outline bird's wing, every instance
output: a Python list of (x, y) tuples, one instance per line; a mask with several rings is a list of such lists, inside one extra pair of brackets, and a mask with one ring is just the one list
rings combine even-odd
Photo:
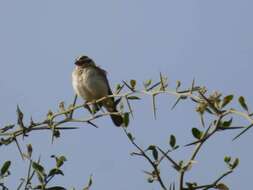
[(111, 90), (109, 82), (107, 78), (107, 72), (103, 69), (98, 66), (95, 66), (99, 69), (97, 69), (98, 71), (104, 78), (108, 88), (108, 95), (112, 95), (113, 94)]

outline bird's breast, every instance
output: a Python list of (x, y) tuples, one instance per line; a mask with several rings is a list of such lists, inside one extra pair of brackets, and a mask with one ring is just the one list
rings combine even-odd
[(74, 71), (72, 75), (72, 81), (73, 87), (76, 93), (80, 96), (87, 101), (91, 101), (96, 100), (103, 97), (108, 95), (108, 90), (109, 92), (107, 81), (107, 79), (93, 68), (86, 68), (81, 71), (83, 72)]

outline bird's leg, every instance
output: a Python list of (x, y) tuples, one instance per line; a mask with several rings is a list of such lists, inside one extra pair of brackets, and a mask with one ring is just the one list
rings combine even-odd
[[(86, 101), (84, 105), (84, 109), (85, 107), (89, 112), (90, 114), (95, 115), (101, 108), (102, 104), (101, 103), (97, 103), (94, 101), (95, 102), (90, 102)], [(92, 103), (89, 107), (88, 103)]]
[(85, 101), (84, 106), (84, 108), (88, 110), (89, 113), (93, 115), (93, 114), (92, 110), (87, 103), (89, 102), (87, 101)]
[(101, 109), (102, 105), (103, 104), (94, 102), (92, 105), (92, 111), (94, 115), (96, 113)]

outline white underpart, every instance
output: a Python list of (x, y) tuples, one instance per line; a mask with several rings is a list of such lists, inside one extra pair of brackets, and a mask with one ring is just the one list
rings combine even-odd
[(72, 83), (74, 90), (78, 96), (82, 97), (84, 100), (89, 101), (97, 100), (98, 99), (108, 95), (108, 85), (104, 76), (99, 73), (95, 68), (91, 67), (86, 67), (80, 76), (78, 73), (79, 72), (77, 68), (75, 68), (72, 74)]

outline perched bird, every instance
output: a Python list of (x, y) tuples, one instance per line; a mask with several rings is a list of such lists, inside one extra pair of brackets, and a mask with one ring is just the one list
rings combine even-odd
[[(76, 65), (72, 73), (72, 82), (73, 88), (76, 94), (88, 102), (93, 102), (101, 98), (112, 94), (106, 74), (106, 71), (97, 66), (93, 60), (87, 56), (80, 56), (80, 57), (76, 59), (75, 64)], [(102, 101), (98, 106), (101, 107), (101, 106), (105, 107), (108, 112), (118, 112), (116, 106), (117, 106), (113, 96)], [(111, 118), (113, 122), (116, 126), (121, 126), (122, 122), (123, 124), (123, 119), (121, 115), (111, 114)], [(97, 107), (96, 103), (92, 106)]]

